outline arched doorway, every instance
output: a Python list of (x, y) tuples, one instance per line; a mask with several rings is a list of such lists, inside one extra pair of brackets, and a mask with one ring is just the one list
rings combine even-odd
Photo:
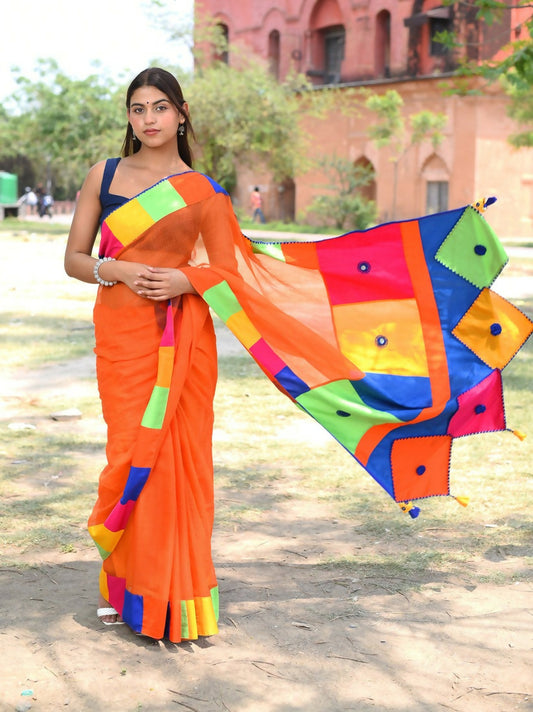
[(278, 184), (277, 189), (278, 193), (277, 206), (278, 219), (284, 222), (294, 222), (295, 218), (296, 189), (294, 180), (290, 178), (286, 178), (285, 180)]
[(311, 47), (311, 60), (312, 66), (307, 74), (317, 83), (328, 84), (339, 83), (341, 79), (341, 65), (344, 58), (345, 36), (345, 28), (343, 24), (343, 18), (337, 0), (318, 0), (311, 13), (309, 24)]
[(268, 44), (268, 58), (270, 71), (277, 80), (279, 80), (280, 49), (280, 34), (278, 30), (273, 30), (269, 33)]
[(216, 48), (214, 59), (229, 65), (229, 29), (227, 25), (221, 22), (219, 22), (216, 29), (218, 34), (217, 41), (218, 46)]
[(354, 162), (354, 166), (359, 167), (373, 177), (367, 184), (360, 187), (359, 191), (365, 200), (376, 202), (377, 196), (377, 186), (375, 178), (376, 172), (372, 163), (366, 157), (362, 156)]

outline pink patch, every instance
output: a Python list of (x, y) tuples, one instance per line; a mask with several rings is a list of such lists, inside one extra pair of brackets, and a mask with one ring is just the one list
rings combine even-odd
[(448, 434), (457, 437), (478, 433), (505, 430), (506, 426), (504, 409), (501, 372), (495, 369), (489, 376), (475, 386), (458, 397), (458, 409), (451, 419), (448, 426)]
[(172, 305), (168, 305), (167, 309), (166, 322), (164, 331), (161, 339), (160, 346), (174, 346), (175, 342), (174, 333), (174, 318), (173, 309)]
[(332, 305), (374, 301), (412, 298), (414, 293), (404, 254), (400, 224), (391, 223), (367, 232), (354, 233), (317, 243), (317, 255), (328, 293)]
[(117, 577), (107, 574), (107, 581), (109, 593), (109, 604), (116, 609), (120, 615), (122, 613), (124, 605), (125, 587), (125, 579)]
[(99, 254), (103, 256), (115, 256), (123, 247), (122, 243), (116, 238), (106, 223), (105, 221), (101, 227), (101, 237), (99, 249)]
[(286, 365), (263, 339), (259, 339), (250, 349), (250, 352), (260, 365), (264, 367), (267, 371), (273, 375), (275, 375), (281, 371)]
[(119, 501), (108, 516), (104, 523), (107, 529), (113, 532), (117, 532), (124, 529), (129, 518), (132, 510), (135, 504), (135, 500), (130, 500), (125, 504), (123, 504)]

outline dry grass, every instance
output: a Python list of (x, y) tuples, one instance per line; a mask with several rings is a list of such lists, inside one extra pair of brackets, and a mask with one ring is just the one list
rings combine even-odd
[[(333, 516), (350, 523), (355, 534), (365, 535), (369, 550), (357, 553), (357, 567), (366, 575), (397, 576), (408, 573), (412, 582), (429, 567), (460, 574), (474, 557), (498, 556), (498, 551), (519, 552), (524, 567), (509, 574), (520, 579), (527, 575), (527, 557), (531, 550), (531, 442), (533, 426), (530, 404), (530, 385), (533, 372), (533, 348), (530, 342), (505, 371), (508, 426), (528, 431), (531, 439), (521, 442), (509, 433), (490, 434), (454, 441), (452, 491), (471, 496), (471, 505), (465, 510), (452, 500), (433, 499), (423, 502), (420, 519), (410, 520), (348, 454), (274, 388), (247, 355), (221, 357), (219, 383), (216, 396), (215, 459), (218, 492), (217, 527), (226, 528), (252, 526), (281, 503), (290, 503), (296, 510), (317, 501), (329, 507)], [(104, 462), (104, 436), (96, 390), (89, 377), (74, 373), (73, 382), (83, 384), (75, 404), (83, 413), (83, 420), (63, 424), (50, 420), (50, 412), (72, 405), (61, 391), (45, 398), (23, 392), (3, 398), (7, 410), (0, 420), (0, 452), (4, 462), (0, 475), (0, 544), (3, 560), (17, 566), (47, 548), (62, 551), (89, 546), (84, 524), (96, 491), (98, 472)], [(68, 280), (61, 269), (64, 236), (3, 234), (4, 250), (14, 262), (5, 264), (1, 282), (8, 287), (1, 327), (3, 368), (16, 375), (90, 354), (92, 346), (91, 310), (94, 288)], [(325, 559), (322, 565), (349, 571), (356, 561), (347, 556)], [(8, 428), (14, 420), (34, 427), (19, 431)], [(15, 260), (26, 265), (23, 284), (20, 271), (12, 269)], [(528, 314), (533, 312), (531, 298), (519, 304)]]

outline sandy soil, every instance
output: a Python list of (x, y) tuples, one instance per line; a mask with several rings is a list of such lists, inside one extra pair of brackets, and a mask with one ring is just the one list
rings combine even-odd
[[(531, 583), (470, 586), (471, 574), (523, 573), (527, 552), (503, 548), (470, 563), (464, 579), (453, 579), (430, 569), (423, 577), (406, 585), (402, 577), (389, 579), (321, 565), (330, 557), (380, 550), (380, 544), (337, 516), (330, 506), (294, 499), (276, 502), (260, 519), (232, 532), (225, 527), (214, 532), (214, 553), (221, 593), (220, 635), (198, 642), (177, 645), (140, 638), (123, 626), (104, 627), (95, 616), (96, 581), (100, 562), (92, 545), (72, 553), (27, 554), (25, 571), (0, 567), (0, 598), (3, 614), (0, 647), (1, 671), (0, 710), (52, 712), (66, 707), (84, 712), (190, 710), (197, 712), (287, 712), (293, 710), (323, 712), (379, 710), (421, 712), (441, 710), (502, 712), (533, 710)], [(60, 368), (47, 366), (44, 374), (19, 372), (14, 384), (33, 393), (39, 381), (42, 398), (48, 390), (67, 387), (77, 394), (94, 387), (86, 378), (92, 367), (91, 356)], [(93, 421), (76, 421), (77, 429), (100, 427)], [(51, 427), (72, 428), (70, 423), (56, 423)], [(219, 499), (233, 495), (219, 490)], [(235, 348), (229, 338), (224, 348)]]
[[(533, 710), (532, 585), (524, 582), (501, 585), (468, 585), (469, 577), (455, 579), (430, 570), (412, 586), (399, 579), (387, 579), (320, 565), (330, 556), (378, 550), (379, 544), (337, 516), (330, 506), (295, 499), (274, 502), (259, 520), (232, 532), (226, 528), (214, 532), (214, 553), (221, 593), (220, 635), (199, 642), (176, 645), (135, 636), (126, 626), (104, 627), (95, 616), (96, 579), (99, 567), (98, 553), (91, 545), (70, 554), (51, 553), (26, 556), (28, 569), (0, 568), (0, 605), (3, 613), (0, 634), (0, 710), (115, 712), (189, 710), (195, 712), (322, 712), (382, 710), (400, 712), (428, 712), (444, 710), (502, 712)], [(525, 570), (525, 553), (502, 548), (468, 564), (472, 573), (492, 574)], [(88, 388), (86, 377), (92, 367), (92, 356), (65, 367), (46, 367), (47, 388)], [(0, 383), (2, 394), (31, 392), (43, 374), (21, 371)], [(233, 348), (230, 337), (223, 348)]]

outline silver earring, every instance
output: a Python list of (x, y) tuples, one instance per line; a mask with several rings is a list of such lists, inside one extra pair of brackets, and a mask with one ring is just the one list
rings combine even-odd
[(184, 136), (185, 132), (185, 127), (184, 123), (181, 123), (179, 126), (178, 131), (178, 135), (180, 136)]
[(137, 141), (139, 140), (138, 138), (132, 130), (132, 139), (133, 141)]

